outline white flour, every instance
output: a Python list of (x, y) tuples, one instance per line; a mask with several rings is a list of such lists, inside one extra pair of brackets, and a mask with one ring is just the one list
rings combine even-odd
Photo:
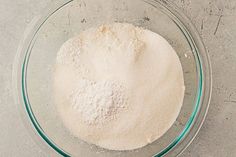
[(182, 104), (184, 93), (184, 85), (182, 68), (180, 62), (176, 53), (166, 40), (156, 33), (136, 27), (130, 24), (115, 23), (110, 25), (103, 25), (97, 28), (91, 28), (82, 32), (77, 36), (64, 43), (58, 53), (57, 58), (55, 78), (55, 95), (59, 113), (64, 124), (70, 131), (75, 136), (83, 140), (107, 149), (116, 150), (127, 150), (139, 148), (148, 144), (159, 138), (169, 129), (176, 119), (179, 113)]

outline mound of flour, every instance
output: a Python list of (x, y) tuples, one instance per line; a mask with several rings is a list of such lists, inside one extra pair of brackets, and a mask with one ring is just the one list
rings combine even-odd
[(113, 24), (105, 25), (95, 28), (91, 28), (82, 32), (77, 36), (64, 43), (57, 54), (56, 70), (54, 83), (56, 100), (58, 111), (64, 124), (73, 135), (89, 143), (94, 144), (107, 149), (116, 150), (127, 150), (139, 148), (148, 144), (159, 138), (169, 129), (176, 119), (181, 108), (184, 94), (184, 84), (182, 68), (178, 57), (173, 49), (164, 38), (157, 34), (148, 30), (136, 27), (130, 24), (115, 23)]

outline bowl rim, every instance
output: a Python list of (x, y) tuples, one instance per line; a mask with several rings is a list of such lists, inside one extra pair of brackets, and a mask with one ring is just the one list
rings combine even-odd
[[(203, 42), (196, 29), (187, 16), (183, 14), (177, 6), (172, 2), (165, 0), (142, 0), (156, 8), (156, 4), (157, 5), (161, 6), (163, 10), (176, 24), (185, 36), (190, 46), (195, 57), (195, 61), (197, 62), (198, 83), (197, 98), (194, 109), (184, 128), (178, 136), (165, 148), (154, 156), (158, 157), (166, 155), (172, 155), (177, 156), (183, 152), (190, 144), (194, 139), (199, 131), (203, 123), (207, 113), (209, 106), (211, 96), (212, 84), (212, 77), (211, 66), (208, 54)], [(34, 130), (48, 145), (49, 145), (58, 153), (63, 156), (70, 157), (69, 153), (65, 151), (55, 144), (46, 134), (40, 126), (36, 118), (33, 113), (28, 97), (27, 92), (27, 82), (26, 84), (27, 66), (30, 56), (30, 52), (35, 42), (35, 36), (42, 26), (47, 19), (57, 11), (74, 0), (62, 0), (51, 4), (46, 12), (34, 18), (27, 28), (19, 45), (15, 59), (13, 67), (13, 75), (12, 79), (16, 104), (18, 107), (21, 112), (27, 113), (27, 115), (23, 117), (23, 121), (29, 121), (30, 119), (31, 125), (27, 127), (31, 129), (33, 124)], [(24, 103), (24, 110), (22, 111), (22, 105)]]

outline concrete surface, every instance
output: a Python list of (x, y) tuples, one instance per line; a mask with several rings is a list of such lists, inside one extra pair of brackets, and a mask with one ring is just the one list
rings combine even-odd
[[(236, 156), (236, 68), (236, 0), (171, 0), (175, 3), (185, 12), (196, 26), (204, 41), (209, 51), (212, 63), (213, 75), (213, 89), (211, 105), (205, 122), (200, 132), (194, 141), (181, 156), (184, 157), (232, 157)], [(50, 2), (50, 0), (13, 0), (15, 1), (0, 0), (0, 88), (0, 156), (10, 157), (27, 156), (43, 157), (48, 155), (39, 148), (37, 144), (30, 138), (25, 128), (20, 119), (20, 116), (14, 103), (11, 86), (12, 66), (18, 43), (21, 38), (25, 28), (32, 18), (46, 7)]]

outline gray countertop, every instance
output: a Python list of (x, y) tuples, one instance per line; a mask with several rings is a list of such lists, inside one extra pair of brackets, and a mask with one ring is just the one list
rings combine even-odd
[[(171, 0), (175, 3), (185, 12), (195, 25), (202, 37), (209, 52), (212, 64), (213, 76), (213, 87), (212, 98), (208, 114), (202, 128), (194, 141), (181, 156), (186, 157), (221, 157), (223, 156), (232, 157), (236, 156), (236, 68), (236, 0)], [(44, 156), (48, 156), (30, 137), (20, 118), (20, 115), (14, 102), (11, 85), (12, 71), (12, 65), (17, 48), (19, 42), (27, 25), (32, 19), (36, 15), (42, 11), (52, 0), (13, 0), (15, 1), (0, 0), (0, 88), (0, 124), (1, 128), (0, 135), (0, 156), (33, 156), (37, 157)]]

